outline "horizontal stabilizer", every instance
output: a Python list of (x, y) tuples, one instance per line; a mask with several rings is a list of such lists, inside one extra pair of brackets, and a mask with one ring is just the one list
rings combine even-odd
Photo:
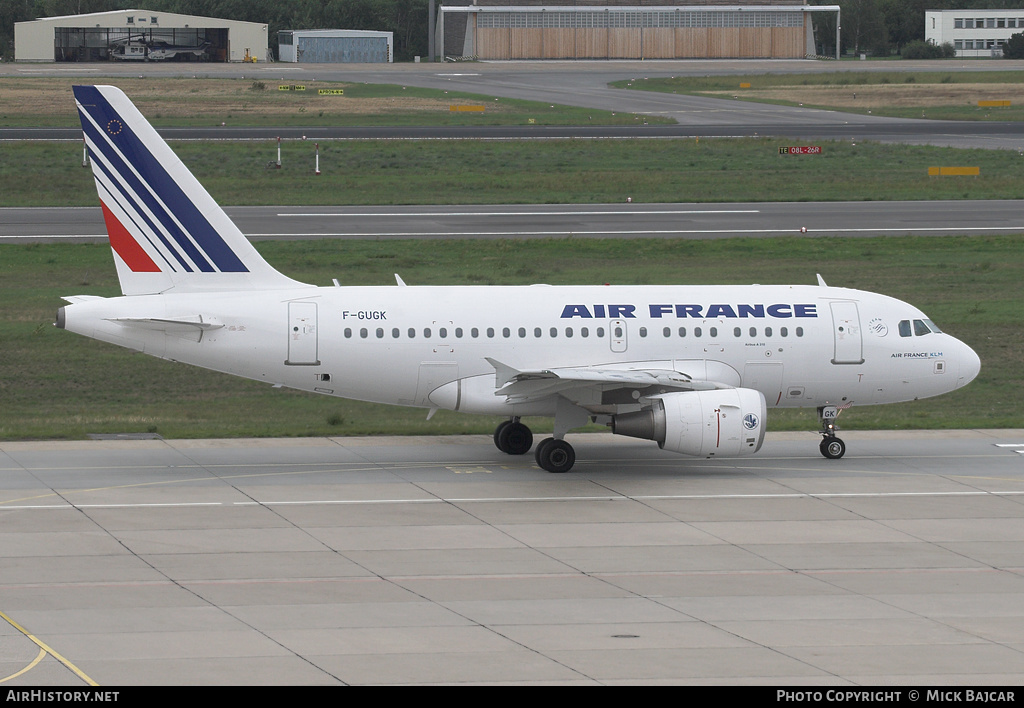
[(222, 328), (223, 324), (205, 321), (201, 315), (173, 318), (112, 318), (108, 320), (123, 325), (172, 333), (189, 332), (199, 332)]
[(96, 300), (106, 299), (100, 296), (88, 295), (78, 295), (76, 296), (62, 296), (62, 300), (71, 304)]

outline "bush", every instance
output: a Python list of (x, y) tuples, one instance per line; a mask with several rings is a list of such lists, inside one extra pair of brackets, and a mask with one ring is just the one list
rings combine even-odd
[(955, 47), (950, 43), (944, 43), (940, 45), (924, 40), (916, 40), (910, 42), (901, 49), (900, 53), (902, 58), (907, 59), (934, 59), (953, 58), (955, 55)]
[(1018, 33), (1012, 35), (1003, 46), (1003, 57), (1009, 59), (1019, 59), (1024, 58), (1024, 33)]

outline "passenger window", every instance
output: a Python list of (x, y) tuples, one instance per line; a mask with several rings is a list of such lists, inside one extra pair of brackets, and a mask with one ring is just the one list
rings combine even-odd
[(802, 327), (798, 327), (795, 329), (795, 333), (797, 337), (803, 337), (804, 335), (804, 330)]
[(511, 331), (508, 327), (504, 327), (502, 331), (502, 334), (504, 338), (509, 338), (511, 335)]
[(788, 328), (786, 327), (781, 327), (780, 330), (780, 335), (783, 337), (788, 337)]
[(686, 328), (684, 327), (679, 327), (678, 331), (679, 337), (686, 337)]
[(709, 331), (709, 336), (713, 338), (717, 337), (718, 335), (718, 331), (716, 327), (711, 327)]
[(581, 327), (581, 336), (585, 338), (589, 337), (589, 330), (587, 327), (583, 327), (582, 329)]
[(603, 338), (605, 335), (605, 331), (603, 327), (598, 327), (596, 330), (596, 336), (599, 338)]
[(522, 327), (521, 326), (518, 330), (518, 334), (519, 338), (526, 338), (527, 334), (526, 332), (526, 328)]
[(368, 331), (366, 328), (362, 328), (361, 330), (360, 328), (360, 337), (364, 339), (368, 337)]
[(415, 338), (416, 334), (414, 328), (409, 328), (408, 331), (408, 337), (411, 339)]
[(557, 332), (557, 328), (553, 327), (551, 327), (549, 333), (551, 338), (556, 338), (558, 333)]
[(767, 337), (771, 337), (773, 331), (771, 327), (766, 327), (765, 330), (765, 336)]
[(439, 334), (440, 338), (446, 338), (447, 336), (447, 329), (445, 328), (440, 328), (439, 330)]
[(645, 327), (640, 327), (639, 330), (639, 335), (642, 339), (647, 337), (647, 328)]
[(573, 335), (573, 331), (571, 327), (566, 327), (565, 332), (565, 336), (570, 339)]
[(539, 339), (542, 335), (542, 331), (540, 327), (535, 327), (534, 330), (534, 337)]
[(382, 328), (377, 328), (376, 331), (376, 336), (379, 340), (380, 339), (384, 337), (384, 329)]
[(693, 336), (698, 338), (702, 336), (702, 328), (698, 327), (695, 327), (693, 331)]
[(463, 336), (463, 332), (462, 328), (456, 328), (455, 330), (455, 334), (456, 338), (462, 338)]
[(899, 322), (898, 329), (900, 337), (911, 337), (911, 326), (909, 320), (903, 320)]
[(486, 332), (488, 338), (493, 338), (495, 335), (495, 330), (492, 328), (488, 328)]
[(667, 338), (671, 336), (671, 330), (669, 327), (665, 327), (664, 329), (663, 327), (663, 335), (666, 339)]
[(756, 327), (750, 327), (749, 330), (749, 335), (751, 338), (755, 338), (757, 336)]
[(345, 328), (344, 333), (345, 338), (351, 338), (352, 334), (352, 332), (351, 328)]
[(478, 338), (479, 334), (479, 329), (475, 327), (471, 329), (471, 337), (474, 338)]
[(392, 331), (392, 337), (397, 340), (400, 336), (400, 330), (397, 328), (393, 328)]
[(741, 336), (741, 328), (739, 327), (735, 327), (734, 330), (734, 336), (738, 338), (739, 337)]

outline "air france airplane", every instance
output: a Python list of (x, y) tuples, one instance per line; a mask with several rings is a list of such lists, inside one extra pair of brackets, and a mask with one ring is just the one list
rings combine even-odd
[(826, 285), (819, 275), (817, 285), (683, 286), (408, 286), (397, 276), (395, 286), (317, 287), (288, 279), (265, 261), (124, 94), (112, 86), (76, 86), (74, 90), (123, 297), (72, 296), (57, 313), (57, 327), (163, 358), (304, 391), (391, 404), (504, 416), (493, 437), (500, 452), (520, 456), (533, 449), (533, 436), (521, 416), (553, 416), (554, 432), (535, 447), (535, 460), (547, 472), (567, 472), (576, 460), (565, 433), (593, 421), (608, 424), (614, 433), (652, 440), (665, 450), (701, 457), (745, 456), (757, 452), (764, 440), (767, 407), (815, 407), (821, 423), (821, 453), (828, 458), (842, 458), (846, 446), (836, 434), (835, 417), (850, 406), (908, 401), (949, 392), (968, 384), (979, 373), (979, 357), (964, 343), (943, 332), (916, 307), (884, 295)]

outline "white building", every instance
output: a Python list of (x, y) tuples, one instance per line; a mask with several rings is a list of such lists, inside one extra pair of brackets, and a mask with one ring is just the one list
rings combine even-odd
[(983, 9), (926, 11), (925, 16), (925, 40), (937, 44), (952, 43), (958, 57), (1002, 57), (1002, 47), (1012, 34), (1024, 33), (1024, 8), (1018, 9), (987, 10)]
[(15, 60), (27, 62), (82, 61), (213, 61), (217, 62), (254, 60), (265, 61), (268, 50), (267, 24), (263, 24), (147, 10), (119, 10), (115, 11), (37, 19), (33, 21), (15, 23)]

